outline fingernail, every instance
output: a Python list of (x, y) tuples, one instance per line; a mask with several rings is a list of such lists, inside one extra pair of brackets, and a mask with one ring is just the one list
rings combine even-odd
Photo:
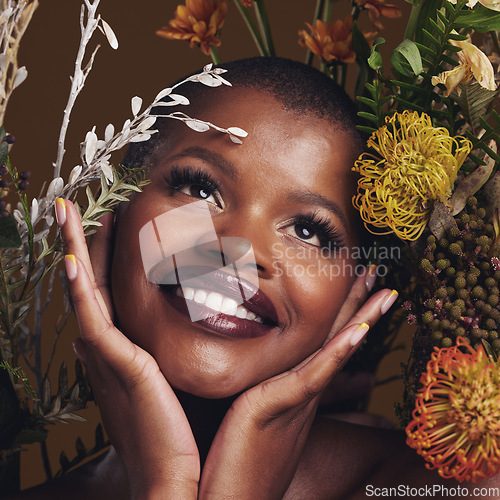
[(391, 294), (390, 294), (382, 305), (381, 308), (381, 313), (384, 314), (388, 312), (388, 311), (395, 302), (398, 296), (398, 292), (396, 290), (392, 290)]
[(365, 281), (368, 292), (370, 292), (374, 285), (377, 277), (376, 272), (375, 273), (377, 266), (373, 263), (369, 268), (367, 272), (365, 277)]
[(358, 344), (364, 337), (368, 331), (370, 327), (367, 323), (362, 323), (356, 328), (351, 336), (350, 341), (351, 346), (354, 346)]
[(67, 275), (69, 280), (73, 280), (76, 278), (77, 272), (77, 264), (76, 259), (74, 255), (69, 254), (65, 256), (65, 264)]
[(56, 201), (55, 206), (55, 210), (57, 222), (61, 228), (64, 224), (66, 220), (66, 206), (65, 202), (63, 198), (57, 198)]

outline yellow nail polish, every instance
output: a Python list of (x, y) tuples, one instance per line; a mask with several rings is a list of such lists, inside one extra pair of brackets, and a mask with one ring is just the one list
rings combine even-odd
[(370, 327), (367, 323), (364, 322), (358, 326), (351, 336), (350, 341), (351, 345), (354, 346), (358, 344), (364, 337), (368, 331)]
[(388, 296), (384, 302), (381, 307), (381, 313), (384, 314), (390, 309), (395, 302), (399, 294), (396, 290), (392, 290), (392, 291), (389, 296)]
[(61, 228), (64, 224), (66, 220), (66, 204), (64, 199), (62, 198), (57, 198), (56, 201), (55, 206), (55, 210), (57, 222)]
[(77, 262), (75, 256), (71, 254), (69, 254), (65, 256), (65, 264), (67, 275), (69, 280), (73, 280), (76, 278), (77, 272)]

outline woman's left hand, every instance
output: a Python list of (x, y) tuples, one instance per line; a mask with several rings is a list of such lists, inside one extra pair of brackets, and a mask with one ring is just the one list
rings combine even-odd
[[(321, 393), (341, 369), (361, 342), (368, 330), (389, 308), (397, 297), (397, 293), (387, 289), (376, 293), (359, 309), (367, 294), (364, 276), (360, 276), (356, 281), (324, 345), (296, 367), (262, 382), (243, 393), (233, 404), (224, 419), (213, 442), (203, 469), (198, 497), (204, 499), (219, 498), (238, 498), (281, 499), (291, 483), (295, 473), (314, 418)], [(357, 310), (356, 314), (351, 318), (352, 312)]]

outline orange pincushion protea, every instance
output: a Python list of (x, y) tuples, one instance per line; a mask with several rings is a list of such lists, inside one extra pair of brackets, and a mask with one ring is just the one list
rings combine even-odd
[(429, 469), (437, 469), (442, 477), (475, 482), (495, 475), (500, 470), (500, 364), (493, 361), (486, 353), (482, 346), (475, 350), (460, 337), (455, 347), (436, 349), (421, 379), (422, 388), (417, 395), (413, 419), (406, 428), (407, 444), (423, 456)]
[(212, 45), (217, 47), (221, 44), (218, 34), (223, 25), (227, 10), (227, 0), (186, 0), (186, 5), (179, 5), (176, 10), (175, 18), (169, 21), (169, 24), (156, 32), (157, 35), (169, 39), (177, 39), (189, 41), (191, 47), (199, 46), (204, 54), (210, 55)]

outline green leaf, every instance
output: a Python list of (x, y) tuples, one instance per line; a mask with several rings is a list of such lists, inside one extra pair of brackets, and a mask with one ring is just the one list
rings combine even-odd
[(30, 444), (38, 442), (44, 442), (48, 435), (48, 430), (44, 428), (40, 428), (38, 429), (25, 429), (20, 432), (16, 437), (16, 444)]
[(371, 51), (371, 55), (368, 59), (368, 63), (371, 68), (376, 71), (382, 67), (383, 63), (382, 56), (379, 51), (380, 46), (385, 43), (385, 39), (381, 38), (378, 38), (374, 40)]
[(356, 54), (359, 58), (364, 60), (368, 60), (371, 54), (371, 47), (359, 27), (357, 22), (355, 21), (352, 27), (352, 47)]
[(493, 11), (481, 5), (477, 4), (473, 10), (465, 10), (459, 13), (455, 22), (455, 26), (458, 28), (463, 28), (472, 29), (478, 32), (483, 32), (500, 30), (500, 12)]
[(7, 161), (8, 155), (8, 144), (5, 142), (3, 142), (0, 146), (0, 165), (5, 165)]
[(490, 106), (499, 94), (499, 92), (490, 90), (483, 88), (479, 83), (475, 82), (467, 85), (460, 85), (460, 96), (456, 89), (450, 96), (460, 107), (463, 114), (474, 130), (478, 128), (480, 124), (479, 119), (488, 114)]
[(18, 248), (22, 246), (22, 241), (18, 230), (17, 223), (14, 217), (10, 214), (5, 217), (0, 217), (0, 248)]

